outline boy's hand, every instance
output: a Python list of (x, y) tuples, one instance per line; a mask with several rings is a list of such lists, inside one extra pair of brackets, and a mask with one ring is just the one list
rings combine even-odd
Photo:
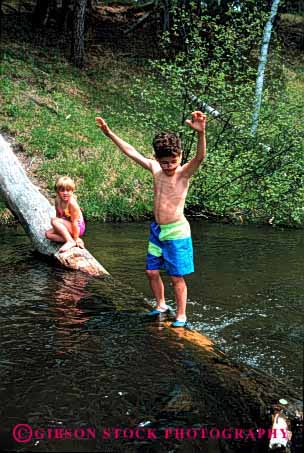
[(109, 135), (110, 131), (110, 129), (107, 124), (105, 120), (104, 119), (100, 117), (96, 117), (96, 122), (97, 124), (104, 133), (105, 135)]
[(186, 124), (190, 126), (190, 127), (198, 132), (203, 132), (205, 131), (206, 119), (206, 115), (199, 111), (196, 111), (191, 113), (192, 118), (191, 120), (187, 119), (186, 122)]

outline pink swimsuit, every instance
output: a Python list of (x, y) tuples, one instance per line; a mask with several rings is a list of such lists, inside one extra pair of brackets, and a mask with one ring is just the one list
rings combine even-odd
[[(60, 217), (66, 220), (71, 222), (71, 216), (67, 208), (64, 210), (61, 208), (59, 208), (58, 213), (60, 213)], [(79, 235), (80, 237), (84, 235), (85, 231), (85, 222), (82, 215), (81, 214), (81, 218), (78, 221), (79, 231)]]
[(85, 222), (83, 218), (79, 219), (81, 220), (78, 220), (79, 231), (79, 235), (80, 237), (83, 236), (83, 235), (85, 231)]

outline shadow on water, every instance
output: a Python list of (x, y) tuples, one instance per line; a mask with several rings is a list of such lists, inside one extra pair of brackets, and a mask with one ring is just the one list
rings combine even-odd
[[(1, 308), (0, 331), (1, 336), (0, 371), (1, 422), (0, 435), (3, 451), (202, 451), (214, 452), (225, 451), (262, 451), (266, 445), (248, 441), (246, 446), (231, 440), (230, 449), (221, 440), (179, 439), (174, 434), (165, 440), (165, 429), (169, 427), (214, 427), (235, 426), (252, 427), (253, 420), (261, 418), (255, 401), (250, 408), (233, 395), (217, 375), (211, 375), (203, 361), (197, 362), (181, 337), (172, 334), (161, 322), (149, 322), (145, 315), (149, 293), (141, 270), (146, 241), (145, 233), (146, 225), (130, 225), (126, 239), (126, 226), (92, 226), (87, 239), (88, 247), (116, 278), (92, 279), (83, 274), (67, 271), (39, 260), (32, 252), (27, 237), (20, 231), (2, 230), (2, 252), (0, 260), (0, 304)], [(207, 275), (199, 271), (197, 280), (190, 280), (189, 284), (195, 295), (202, 295), (217, 307), (212, 313), (207, 302), (196, 311), (199, 298), (191, 297), (189, 306), (193, 325), (206, 331), (224, 332), (221, 323), (225, 319), (225, 329), (237, 322), (238, 329), (226, 335), (241, 336), (241, 344), (246, 331), (250, 330), (250, 320), (258, 315), (246, 305), (242, 316), (244, 294), (240, 305), (237, 296), (240, 292), (239, 283), (235, 278), (235, 294), (229, 306), (226, 296), (218, 301), (218, 287), (223, 286), (223, 295), (229, 285), (225, 269), (216, 269), (209, 237), (209, 246), (206, 250), (209, 270)], [(96, 430), (96, 438), (89, 440), (55, 440), (44, 435), (19, 444), (12, 438), (12, 427), (20, 423), (51, 429), (66, 427), (77, 429), (91, 427)], [(144, 433), (142, 439), (123, 439), (121, 432), (117, 440), (106, 431), (114, 427), (142, 428)], [(203, 289), (205, 279), (217, 284), (212, 295), (210, 285)], [(194, 230), (196, 247), (200, 247), (200, 233)], [(152, 429), (157, 438), (147, 439), (148, 428)], [(267, 313), (265, 302), (258, 306), (258, 312)], [(200, 313), (208, 313), (207, 320), (200, 321)], [(239, 358), (247, 352), (239, 346)], [(251, 293), (248, 282), (248, 298)]]

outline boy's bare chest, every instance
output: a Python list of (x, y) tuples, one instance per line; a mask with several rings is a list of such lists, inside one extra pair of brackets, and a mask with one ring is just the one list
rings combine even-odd
[(184, 193), (187, 192), (188, 186), (188, 181), (184, 178), (180, 177), (179, 175), (175, 175), (171, 177), (168, 177), (163, 174), (154, 176), (154, 190), (157, 195), (161, 195), (170, 197), (178, 195), (183, 196)]

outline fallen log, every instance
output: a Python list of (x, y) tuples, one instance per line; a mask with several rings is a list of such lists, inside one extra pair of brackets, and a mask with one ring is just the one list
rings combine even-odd
[(52, 242), (45, 238), (45, 231), (51, 227), (50, 221), (55, 215), (55, 210), (46, 198), (30, 180), (18, 159), (14, 153), (9, 143), (0, 134), (0, 194), (14, 215), (16, 216), (30, 238), (35, 249), (43, 255), (52, 256), (65, 267), (75, 270), (79, 270), (93, 276), (100, 276), (109, 275), (106, 269), (85, 249), (75, 247), (63, 253), (59, 253), (60, 245)]
[[(162, 323), (162, 327), (166, 327), (168, 336), (177, 336), (180, 342), (192, 350), (194, 361), (190, 366), (201, 365), (201, 374), (205, 385), (204, 390), (208, 395), (208, 399), (212, 399), (212, 386), (215, 394), (219, 397), (218, 391), (222, 394), (222, 398), (227, 401), (227, 405), (235, 406), (240, 418), (245, 423), (246, 418), (253, 427), (255, 423), (263, 423), (266, 430), (268, 429), (268, 449), (249, 449), (245, 451), (279, 451), (283, 453), (298, 452), (303, 451), (303, 402), (295, 390), (277, 377), (269, 376), (262, 371), (243, 364), (237, 364), (227, 355), (216, 347), (215, 343), (211, 339), (199, 332), (188, 329), (169, 329), (170, 322), (166, 321)], [(180, 399), (172, 398), (166, 406), (171, 410), (179, 411), (184, 409), (183, 405), (186, 398), (181, 391)], [(215, 403), (219, 411), (220, 406), (215, 398)], [(224, 405), (225, 416), (230, 419), (231, 414), (226, 414)]]

